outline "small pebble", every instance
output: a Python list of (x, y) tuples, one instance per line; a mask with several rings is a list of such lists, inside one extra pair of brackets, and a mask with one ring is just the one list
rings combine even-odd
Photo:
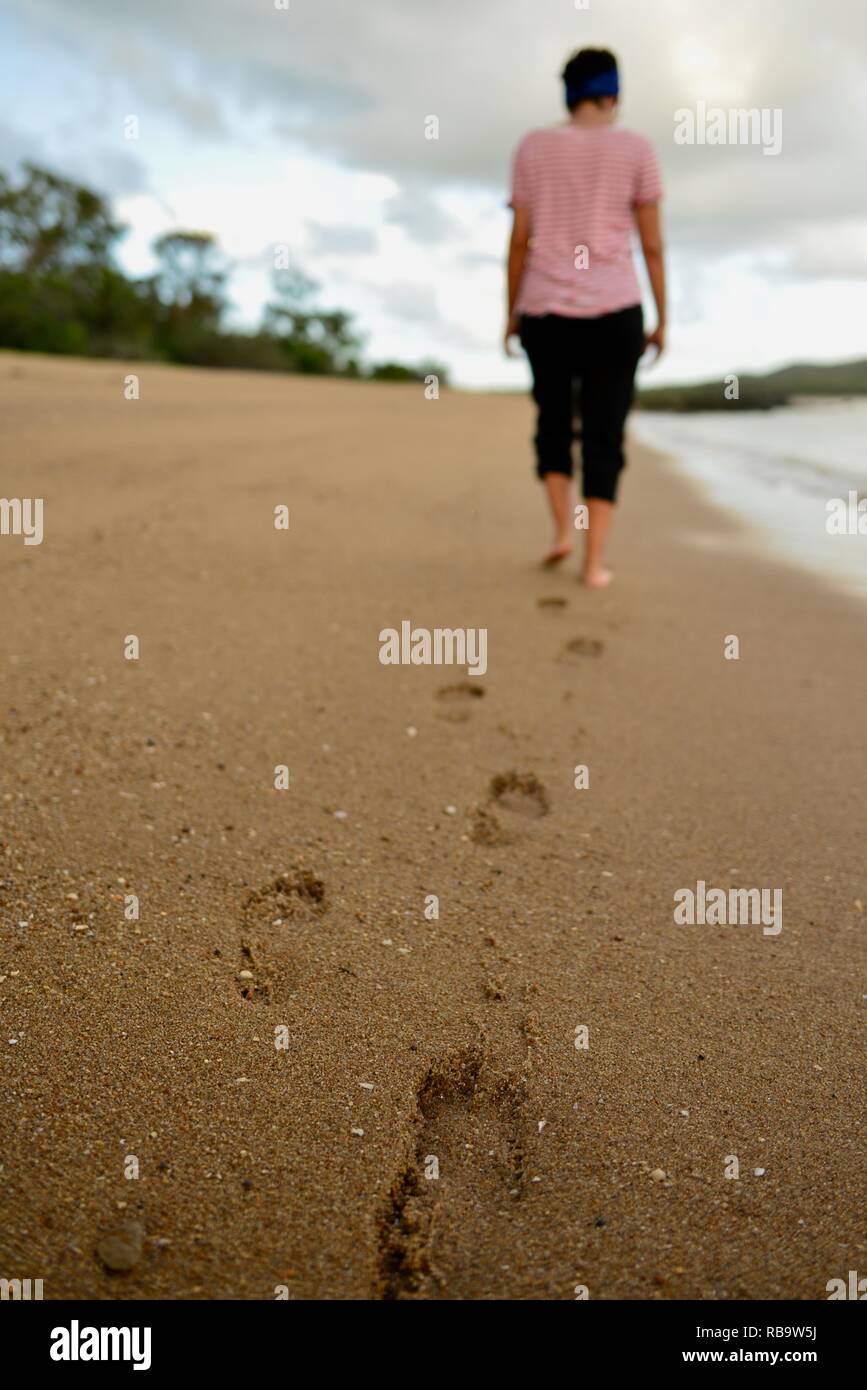
[(409, 737), (415, 737), (418, 731), (415, 726), (407, 726), (406, 732)]
[(364, 1129), (354, 1127), (350, 1130), (352, 1134), (359, 1137), (363, 1137), (364, 1133)]
[(652, 1180), (660, 1182), (663, 1181), (667, 1176), (665, 1171), (660, 1168), (656, 1168), (651, 1173)]
[(96, 1253), (107, 1269), (116, 1272), (128, 1271), (140, 1260), (142, 1252), (143, 1232), (139, 1223), (129, 1221), (122, 1223), (101, 1237), (96, 1247)]
[(457, 814), (457, 808), (452, 805), (448, 805), (444, 807), (444, 813), (451, 816)]
[(765, 1175), (766, 1171), (764, 1168), (759, 1167), (754, 1170), (754, 1174), (757, 1176), (761, 1176)]
[(333, 814), (334, 819), (343, 820), (348, 818), (348, 813), (343, 810), (336, 810)]

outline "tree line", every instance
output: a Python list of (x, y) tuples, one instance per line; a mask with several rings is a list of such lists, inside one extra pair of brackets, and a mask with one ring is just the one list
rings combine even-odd
[(240, 368), (384, 380), (422, 380), (431, 373), (446, 385), (447, 370), (434, 362), (411, 366), (394, 361), (365, 366), (362, 359), (362, 339), (349, 312), (323, 307), (318, 302), (319, 286), (297, 266), (272, 272), (271, 294), (255, 332), (239, 332), (225, 328), (231, 265), (210, 233), (180, 230), (167, 232), (154, 243), (155, 272), (141, 279), (132, 279), (121, 270), (114, 253), (124, 233), (104, 196), (33, 164), (25, 164), (17, 183), (0, 171), (0, 347), (47, 353), (159, 361), (211, 367)]

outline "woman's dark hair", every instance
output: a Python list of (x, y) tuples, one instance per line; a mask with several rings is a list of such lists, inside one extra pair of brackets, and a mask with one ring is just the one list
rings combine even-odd
[[(566, 63), (561, 75), (567, 89), (567, 105), (571, 112), (579, 103), (569, 101), (568, 93), (580, 90), (587, 82), (604, 74), (617, 71), (617, 61), (613, 53), (604, 49), (585, 48), (573, 54)], [(585, 98), (595, 101), (598, 106), (606, 98), (599, 96)]]

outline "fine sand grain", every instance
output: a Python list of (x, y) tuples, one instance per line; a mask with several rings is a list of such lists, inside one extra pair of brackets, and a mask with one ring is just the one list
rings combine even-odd
[[(746, 554), (742, 537), (660, 458), (632, 449), (612, 559), (618, 580), (605, 594), (582, 591), (572, 561), (555, 574), (536, 568), (548, 536), (530, 459), (531, 405), (519, 397), (424, 396), (420, 388), (1, 355), (2, 495), (45, 498), (45, 543), (0, 536), (0, 1037), (4, 1066), (1, 1276), (43, 1278), (46, 1298), (272, 1299), (281, 1285), (295, 1298), (574, 1298), (577, 1284), (595, 1298), (824, 1298), (827, 1280), (864, 1267), (863, 1113), (865, 612), (794, 571)], [(419, 626), (487, 628), (488, 672), (379, 664), (378, 632), (406, 619)], [(783, 929), (674, 925), (673, 894), (697, 883), (783, 889)], [(141, 400), (123, 400), (123, 375), (141, 374)], [(740, 637), (740, 660), (723, 659), (726, 635)], [(289, 531), (274, 530), (273, 508), (289, 506)], [(140, 638), (140, 660), (124, 660), (124, 638)], [(574, 789), (576, 765), (590, 768), (589, 789)], [(139, 897), (139, 920), (124, 917), (128, 894)]]

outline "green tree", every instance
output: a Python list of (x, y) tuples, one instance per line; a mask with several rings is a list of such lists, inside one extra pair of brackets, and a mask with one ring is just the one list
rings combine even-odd
[(228, 273), (226, 264), (214, 237), (209, 233), (178, 230), (162, 235), (153, 246), (159, 268), (147, 283), (154, 321), (154, 339), (160, 355), (177, 362), (206, 364), (214, 358), (214, 340), (219, 334), (220, 323), (226, 306), (224, 291)]
[(340, 310), (327, 310), (316, 306), (315, 299), (319, 286), (302, 271), (295, 269), (275, 271), (273, 278), (273, 300), (266, 305), (263, 317), (263, 332), (277, 339), (289, 370), (318, 374), (337, 373), (359, 375), (358, 357), (361, 341), (353, 327), (352, 315)]
[(24, 165), (24, 180), (17, 187), (0, 172), (0, 267), (30, 275), (69, 272), (84, 265), (109, 264), (113, 246), (124, 229), (113, 221), (110, 210), (100, 195), (31, 164)]
[(176, 231), (162, 235), (153, 246), (160, 266), (153, 281), (158, 297), (170, 308), (185, 311), (200, 322), (216, 326), (225, 306), (223, 293), (227, 275), (227, 269), (214, 237), (208, 232)]
[(19, 184), (0, 173), (0, 342), (6, 346), (46, 352), (110, 355), (147, 355), (151, 339), (147, 308), (135, 284), (127, 280), (113, 264), (112, 249), (124, 229), (114, 221), (107, 203), (97, 194), (34, 165), (25, 165)]

